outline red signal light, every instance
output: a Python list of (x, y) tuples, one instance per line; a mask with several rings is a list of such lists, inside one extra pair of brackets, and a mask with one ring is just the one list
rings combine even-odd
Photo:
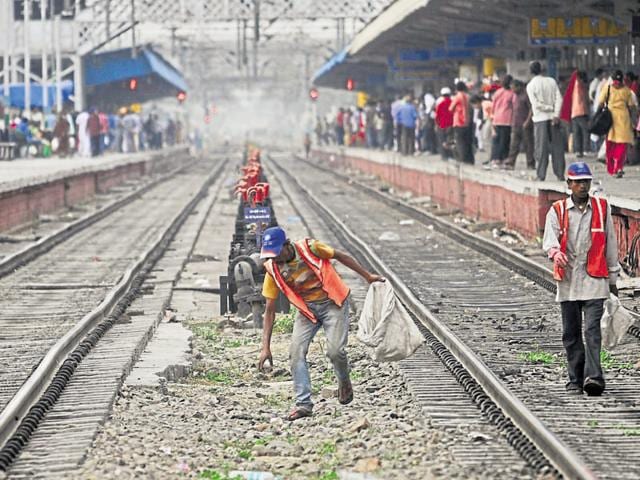
[(181, 103), (185, 101), (187, 96), (186, 93), (187, 92), (181, 91), (177, 93), (177, 100)]
[(312, 101), (316, 101), (318, 99), (319, 95), (319, 91), (314, 87), (309, 90), (309, 96)]
[(355, 86), (355, 82), (350, 76), (346, 81), (346, 86), (347, 90), (351, 91), (354, 90)]
[(205, 124), (210, 124), (211, 120), (211, 116), (207, 114), (207, 115), (204, 116), (204, 120)]
[(138, 80), (135, 78), (131, 78), (129, 81), (129, 88), (132, 92), (133, 91), (137, 90), (138, 84)]

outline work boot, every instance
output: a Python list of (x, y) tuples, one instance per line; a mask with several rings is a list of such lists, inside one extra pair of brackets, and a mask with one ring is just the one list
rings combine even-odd
[(567, 394), (572, 395), (582, 395), (583, 393), (583, 388), (579, 385), (575, 383), (568, 382), (566, 385), (566, 390)]
[(600, 396), (603, 392), (605, 388), (604, 381), (600, 379), (596, 379), (588, 377), (585, 381), (583, 387), (588, 396)]
[(352, 385), (350, 379), (345, 382), (339, 382), (338, 389), (338, 397), (339, 403), (345, 405), (350, 403), (353, 399), (353, 390)]

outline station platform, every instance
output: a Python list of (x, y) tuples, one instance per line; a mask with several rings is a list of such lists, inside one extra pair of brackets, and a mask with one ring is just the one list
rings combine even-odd
[(181, 146), (162, 150), (128, 154), (114, 153), (92, 158), (79, 157), (35, 159), (18, 159), (7, 161), (0, 161), (0, 231), (5, 231), (36, 219), (39, 215), (49, 213), (76, 204), (108, 190), (128, 180), (171, 168), (172, 161), (176, 156), (187, 152), (187, 147)]
[[(418, 196), (427, 196), (445, 209), (456, 210), (480, 221), (493, 222), (503, 222), (507, 228), (512, 229), (531, 239), (541, 237), (547, 212), (553, 202), (564, 197), (568, 191), (565, 182), (557, 181), (550, 168), (545, 182), (536, 181), (534, 171), (525, 169), (524, 155), (520, 155), (514, 171), (485, 169), (481, 164), (486, 155), (481, 152), (476, 155), (476, 165), (468, 165), (453, 161), (442, 161), (439, 155), (426, 154), (403, 156), (395, 152), (375, 150), (353, 147), (325, 147), (312, 149), (312, 157), (343, 168), (350, 168), (379, 177), (396, 188), (408, 191)], [(594, 174), (593, 188), (611, 203), (619, 241), (620, 258), (624, 258), (634, 236), (640, 233), (640, 166), (625, 166), (625, 176), (621, 179), (610, 177), (606, 172), (606, 167), (593, 156), (580, 159), (589, 162)], [(576, 160), (574, 155), (567, 153), (566, 164)]]

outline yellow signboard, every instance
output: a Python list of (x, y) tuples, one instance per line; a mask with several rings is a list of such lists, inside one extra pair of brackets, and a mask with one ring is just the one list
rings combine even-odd
[(358, 91), (360, 92), (357, 92), (357, 98), (356, 105), (359, 107), (364, 108), (366, 105), (368, 101), (369, 97), (367, 93), (362, 91)]
[(609, 43), (618, 40), (619, 36), (628, 32), (628, 25), (602, 18), (589, 16), (585, 17), (550, 17), (546, 18), (534, 17), (530, 19), (530, 45), (549, 45), (556, 44), (561, 45)]

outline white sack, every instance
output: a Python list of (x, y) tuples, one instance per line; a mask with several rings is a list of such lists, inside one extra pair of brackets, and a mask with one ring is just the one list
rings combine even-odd
[(604, 313), (601, 321), (602, 345), (606, 348), (612, 348), (619, 344), (629, 328), (635, 321), (634, 315), (623, 306), (622, 306), (618, 297), (610, 293), (610, 297), (604, 301)]
[(383, 362), (399, 361), (412, 355), (423, 342), (424, 338), (407, 311), (397, 298), (389, 282), (374, 282), (369, 287), (358, 324), (357, 338), (366, 345), (373, 348), (373, 357), (376, 361)]

